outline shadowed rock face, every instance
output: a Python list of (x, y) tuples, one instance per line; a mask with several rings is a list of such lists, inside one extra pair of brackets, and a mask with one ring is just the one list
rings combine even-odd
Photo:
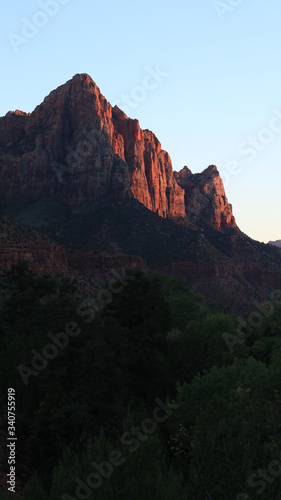
[(185, 166), (180, 172), (174, 172), (175, 177), (179, 185), (185, 189), (185, 203), (187, 219), (199, 226), (203, 226), (207, 223), (217, 230), (222, 231), (230, 229), (234, 230), (238, 230), (232, 211), (232, 206), (228, 202), (225, 192), (222, 180), (216, 166), (212, 165), (199, 174), (192, 174), (189, 168)]
[[(184, 223), (177, 223), (169, 218), (161, 218), (133, 198), (120, 200), (114, 199), (87, 203), (77, 206), (66, 205), (53, 199), (43, 200), (6, 207), (5, 212), (7, 216), (15, 218), (21, 223), (32, 227), (51, 238), (55, 237), (58, 243), (65, 246), (69, 266), (85, 278), (85, 287), (89, 277), (102, 286), (105, 280), (113, 278), (108, 271), (112, 268), (118, 269), (136, 264), (137, 269), (147, 268), (164, 272), (170, 275), (184, 279), (189, 289), (203, 293), (207, 299), (221, 304), (226, 310), (245, 311), (251, 312), (257, 309), (254, 303), (264, 301), (272, 291), (280, 288), (281, 252), (277, 247), (253, 241), (242, 233), (234, 231), (218, 231), (206, 225), (203, 232)], [(43, 240), (36, 252), (40, 250), (44, 253), (46, 244)], [(26, 242), (26, 246), (38, 246), (31, 243)], [(21, 255), (20, 246), (16, 254)], [(0, 244), (2, 237), (0, 228)], [(13, 246), (10, 241), (8, 248)]]
[(151, 210), (164, 216), (185, 216), (184, 190), (178, 186), (173, 174), (171, 161), (169, 155), (161, 149), (161, 145), (153, 133), (141, 130), (137, 120), (130, 120), (117, 106), (113, 109), (108, 101), (102, 96), (98, 87), (88, 75), (76, 75), (73, 79), (54, 91), (29, 115), (22, 112), (9, 113), (0, 120), (0, 196), (3, 203), (8, 204), (21, 201), (36, 200), (46, 196), (54, 197), (69, 204), (77, 204), (109, 197), (123, 198), (129, 196), (133, 196)]

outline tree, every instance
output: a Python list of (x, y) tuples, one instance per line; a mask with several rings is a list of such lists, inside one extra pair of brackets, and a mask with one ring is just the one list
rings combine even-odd
[[(188, 498), (196, 497), (219, 499), (225, 497), (226, 493), (230, 499), (243, 492), (251, 495), (255, 492), (252, 479), (260, 477), (260, 471), (268, 468), (268, 464), (279, 459), (281, 442), (280, 429), (280, 406), (279, 402), (280, 382), (280, 368), (269, 368), (251, 358), (246, 361), (235, 361), (233, 365), (219, 369), (215, 367), (208, 373), (195, 377), (191, 384), (185, 384), (179, 387), (179, 393), (177, 401), (180, 406), (176, 414), (172, 418), (171, 429), (174, 440), (177, 444), (176, 457), (181, 465), (188, 487)], [(267, 484), (263, 498), (275, 498), (281, 484), (280, 477), (276, 477), (272, 483)]]

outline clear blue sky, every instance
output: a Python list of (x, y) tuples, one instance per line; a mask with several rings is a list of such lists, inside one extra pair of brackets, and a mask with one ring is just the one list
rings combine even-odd
[[(129, 116), (139, 119), (141, 127), (151, 129), (171, 156), (175, 171), (187, 165), (195, 172), (200, 172), (210, 164), (216, 164), (226, 182), (226, 192), (240, 228), (250, 236), (261, 241), (281, 238), (280, 216), (281, 212), (281, 154), (281, 94), (280, 90), (281, 72), (280, 58), (281, 50), (281, 4), (274, 0), (221, 0), (190, 0), (130, 2), (126, 0), (82, 0), (50, 0), (49, 12), (42, 15), (48, 0), (35, 0), (4, 2), (1, 9), (1, 59), (2, 73), (0, 101), (0, 116), (13, 109), (31, 111), (52, 90), (78, 73), (88, 73), (96, 81), (102, 92), (113, 105), (118, 101), (121, 108), (127, 106), (124, 95), (130, 96)], [(154, 80), (148, 75), (158, 67), (163, 75)], [(238, 165), (236, 175), (229, 174), (231, 161)]]

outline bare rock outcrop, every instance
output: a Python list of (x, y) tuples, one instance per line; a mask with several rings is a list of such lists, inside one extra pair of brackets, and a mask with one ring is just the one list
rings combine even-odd
[(9, 113), (0, 120), (0, 198), (4, 204), (8, 204), (23, 201), (37, 200), (43, 197), (52, 197), (70, 204), (78, 204), (88, 201), (93, 201), (108, 197), (120, 198), (133, 196), (151, 210), (164, 216), (185, 216), (184, 197), (184, 190), (179, 187), (174, 177), (170, 157), (161, 147), (160, 143), (152, 132), (141, 130), (137, 120), (130, 120), (117, 106), (113, 109), (92, 79), (87, 74), (77, 75), (54, 91), (29, 115), (21, 112)]
[(216, 166), (211, 165), (201, 173), (197, 174), (193, 174), (188, 167), (184, 167), (180, 172), (174, 172), (175, 177), (179, 185), (185, 189), (185, 204), (187, 219), (199, 226), (203, 226), (207, 223), (217, 230), (222, 231), (231, 229), (238, 230), (235, 219), (232, 213), (232, 206), (228, 201), (225, 192), (223, 182), (218, 171)]

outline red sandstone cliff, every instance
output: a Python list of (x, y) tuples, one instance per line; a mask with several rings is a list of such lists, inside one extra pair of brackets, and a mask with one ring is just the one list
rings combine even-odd
[(116, 197), (133, 196), (147, 207), (163, 216), (185, 216), (184, 190), (178, 186), (173, 175), (171, 160), (153, 133), (141, 130), (138, 121), (129, 119), (117, 106), (113, 110), (110, 103), (102, 96), (98, 87), (88, 75), (76, 75), (73, 79), (54, 91), (29, 115), (21, 112), (9, 113), (0, 120), (0, 197), (5, 204), (27, 200), (37, 200), (48, 195), (73, 205), (106, 197)]
[(174, 172), (174, 175), (179, 185), (185, 189), (185, 200), (186, 214), (188, 219), (199, 226), (207, 223), (219, 231), (229, 229), (233, 229), (238, 230), (235, 219), (232, 213), (232, 206), (228, 202), (225, 192), (222, 180), (216, 166), (212, 165), (199, 174), (192, 174), (189, 168), (185, 166), (180, 172)]
[(129, 168), (131, 188), (134, 197), (148, 208), (153, 211), (164, 217), (168, 215), (177, 216), (185, 216), (184, 201), (184, 191), (177, 183), (173, 175), (172, 164), (171, 160), (167, 152), (161, 149), (161, 144), (153, 133), (148, 130), (141, 131), (138, 120), (130, 120), (116, 105), (113, 109), (113, 118), (116, 129), (123, 139), (124, 143), (124, 156)]
[[(110, 266), (114, 269), (132, 262), (140, 269), (145, 265), (185, 279), (192, 290), (198, 290), (232, 308), (232, 302), (251, 305), (253, 300), (264, 298), (278, 283), (278, 271), (280, 267), (280, 250), (268, 245), (262, 245), (247, 238), (238, 229), (225, 193), (222, 181), (216, 167), (211, 166), (199, 174), (194, 174), (186, 167), (179, 172), (173, 172), (170, 158), (152, 132), (141, 129), (137, 120), (131, 120), (117, 107), (112, 108), (89, 75), (76, 75), (73, 79), (54, 91), (30, 115), (17, 110), (0, 119), (0, 202), (6, 205), (5, 214), (38, 229), (68, 247), (68, 260), (63, 247), (48, 240), (34, 232), (26, 233), (27, 229), (0, 219), (0, 271), (20, 259), (27, 259), (34, 269), (40, 271), (57, 271), (77, 275), (80, 291), (87, 295), (89, 273), (102, 287)], [(185, 217), (189, 223), (177, 224), (166, 216)], [(73, 268), (67, 270), (67, 259)], [(92, 204), (85, 201), (99, 201)], [(162, 216), (158, 218), (152, 211)]]
[(173, 172), (171, 160), (167, 152), (162, 150), (160, 142), (152, 132), (141, 129), (138, 121), (130, 119), (116, 106), (112, 108), (92, 79), (86, 74), (78, 75), (52, 92), (44, 100), (30, 115), (20, 111), (10, 112), (0, 120), (0, 198), (4, 204), (38, 200), (45, 197), (52, 197), (67, 203), (76, 205), (88, 201), (94, 201), (106, 198), (121, 198), (132, 196), (150, 210), (162, 216), (186, 217), (191, 224), (200, 225), (209, 224), (218, 230), (237, 229), (231, 206), (227, 201), (223, 184), (216, 167), (211, 166), (200, 174), (194, 174), (186, 167), (179, 172)]

